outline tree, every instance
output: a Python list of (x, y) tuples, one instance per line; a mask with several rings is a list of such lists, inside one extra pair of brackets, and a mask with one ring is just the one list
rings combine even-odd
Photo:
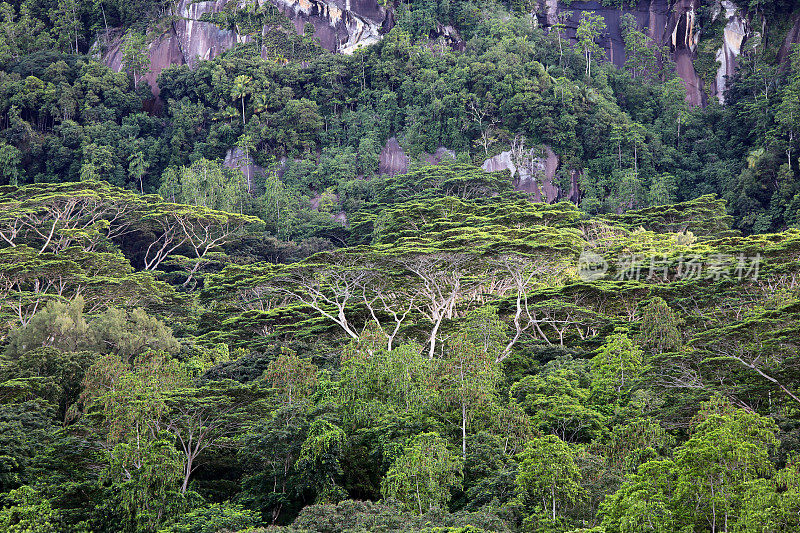
[(40, 255), (46, 252), (60, 253), (71, 247), (77, 247), (86, 252), (93, 252), (103, 244), (130, 232), (134, 221), (146, 203), (135, 193), (111, 186), (106, 182), (83, 181), (70, 183), (48, 184), (34, 184), (4, 191), (0, 197), (0, 237), (12, 248), (20, 244), (36, 247)]
[(677, 187), (675, 177), (667, 173), (663, 173), (651, 177), (650, 186), (647, 192), (647, 201), (649, 206), (656, 206), (669, 204), (674, 202)]
[[(433, 362), (422, 353), (422, 347), (416, 344), (400, 345), (389, 351), (380, 345), (380, 336), (363, 336), (359, 342), (352, 341), (342, 355), (342, 362), (340, 388), (338, 397), (343, 415), (343, 421), (349, 433), (364, 428), (375, 429), (383, 434), (390, 427), (412, 423), (415, 428), (413, 421), (422, 419), (430, 410), (438, 408), (437, 393)], [(391, 451), (394, 445), (387, 446)]]
[(626, 138), (633, 148), (633, 159), (635, 176), (638, 178), (639, 174), (639, 149), (644, 146), (645, 146), (647, 131), (641, 123), (633, 122), (627, 129), (625, 136)]
[(799, 138), (797, 125), (800, 120), (800, 46), (794, 44), (791, 56), (791, 71), (788, 82), (781, 91), (781, 99), (775, 117), (779, 132), (782, 137), (783, 145), (789, 167), (792, 168), (792, 155), (795, 150)]
[(339, 426), (323, 418), (319, 418), (310, 423), (306, 438), (302, 445), (295, 467), (309, 478), (317, 493), (317, 501), (321, 503), (328, 503), (343, 500), (346, 494), (338, 479), (342, 474), (340, 459), (345, 443), (345, 433)]
[(162, 430), (170, 410), (167, 400), (170, 394), (188, 386), (188, 377), (177, 362), (160, 353), (151, 353), (137, 358), (129, 365), (113, 354), (101, 357), (86, 371), (83, 382), (84, 389), (78, 401), (71, 409), (73, 416), (80, 416), (104, 438), (103, 448), (106, 464), (101, 476), (101, 481), (113, 484), (129, 530), (153, 530), (182, 511), (184, 500), (179, 490), (184, 472), (181, 454), (176, 448), (174, 437)]
[(384, 497), (397, 499), (408, 509), (422, 514), (429, 510), (444, 507), (451, 499), (451, 491), (460, 487), (463, 467), (462, 459), (448, 450), (447, 443), (436, 433), (424, 433), (412, 439), (392, 465), (382, 483), (381, 490)]
[(186, 495), (191, 477), (199, 465), (198, 459), (209, 448), (231, 447), (231, 441), (237, 433), (265, 414), (259, 394), (237, 384), (219, 380), (197, 388), (184, 388), (168, 391), (165, 401), (169, 411), (154, 423), (158, 430), (172, 437), (181, 455), (182, 479), (179, 492)]
[(471, 258), (465, 254), (442, 253), (426, 254), (417, 254), (399, 258), (398, 262), (413, 276), (414, 284), (406, 289), (419, 295), (413, 306), (419, 312), (431, 323), (431, 327), (428, 340), (428, 352), (430, 359), (435, 357), (439, 330), (444, 319), (453, 315), (457, 303), (467, 288), (465, 283), (470, 266), (475, 266), (471, 262)]
[(164, 203), (150, 203), (138, 223), (139, 228), (152, 232), (153, 236), (143, 255), (143, 262), (145, 270), (156, 270), (165, 260), (182, 247), (187, 248), (191, 254), (187, 262), (188, 276), (183, 285), (187, 287), (198, 271), (205, 263), (208, 255), (231, 240), (244, 228), (250, 224), (257, 223), (258, 218), (219, 211), (206, 208)]
[(550, 515), (551, 520), (556, 521), (558, 508), (577, 503), (584, 493), (581, 485), (581, 474), (576, 465), (573, 452), (567, 444), (556, 436), (551, 435), (543, 437), (531, 439), (518, 456), (520, 463), (516, 484), (518, 494), (526, 503), (535, 505), (541, 502), (540, 510)]
[(800, 475), (796, 457), (790, 457), (785, 468), (776, 472), (771, 480), (759, 479), (747, 483), (747, 491), (743, 497), (742, 509), (734, 530), (743, 532), (756, 531), (791, 531), (800, 527), (800, 519), (798, 519), (800, 508)]
[(514, 334), (498, 358), (498, 362), (508, 357), (516, 344), (529, 329), (533, 327), (535, 331), (545, 342), (549, 342), (540, 325), (541, 320), (536, 315), (536, 310), (531, 304), (529, 296), (531, 291), (538, 286), (545, 286), (552, 283), (557, 283), (559, 277), (565, 273), (568, 262), (572, 260), (572, 254), (563, 254), (562, 250), (539, 250), (536, 254), (503, 255), (495, 259), (497, 270), (505, 275), (504, 286), (498, 290), (501, 294), (509, 290), (513, 291), (515, 306), (513, 322), (514, 326)]
[(175, 523), (166, 528), (159, 530), (163, 533), (216, 533), (220, 531), (241, 531), (254, 528), (260, 524), (260, 517), (257, 513), (242, 506), (226, 502), (224, 503), (214, 503), (194, 509), (186, 513)]
[(341, 327), (350, 338), (358, 340), (360, 336), (348, 315), (348, 308), (358, 301), (363, 289), (375, 275), (369, 265), (362, 265), (358, 259), (349, 254), (332, 253), (318, 256), (319, 263), (308, 263), (288, 268), (270, 280), (270, 284), (275, 286), (274, 291), (287, 296), (306, 305)]
[(71, 302), (51, 301), (26, 324), (11, 331), (9, 335), (9, 343), (6, 349), (6, 354), (12, 357), (16, 357), (28, 351), (44, 347), (49, 347), (68, 352), (76, 352), (82, 350), (91, 350), (101, 354), (114, 353), (128, 362), (149, 350), (161, 350), (175, 354), (181, 346), (173, 336), (171, 329), (158, 319), (150, 316), (142, 308), (136, 308), (129, 312), (114, 308), (107, 309), (91, 320), (84, 314), (85, 299), (79, 294)]
[(40, 492), (27, 485), (11, 491), (4, 496), (4, 506), (0, 508), (0, 528), (7, 533), (50, 533), (58, 530), (62, 518), (60, 514)]
[(580, 21), (576, 33), (579, 45), (583, 51), (586, 62), (586, 75), (591, 77), (591, 62), (593, 55), (602, 53), (602, 48), (598, 45), (597, 41), (607, 27), (603, 17), (590, 11), (583, 11), (580, 17)]
[(676, 509), (672, 496), (675, 484), (674, 463), (668, 459), (647, 462), (639, 467), (636, 473), (628, 476), (620, 489), (613, 494), (608, 495), (600, 505), (599, 515), (602, 519), (602, 526), (610, 533), (625, 533), (639, 531), (658, 533), (671, 533), (680, 529), (680, 509)]
[(138, 84), (141, 80), (149, 71), (150, 61), (147, 38), (145, 35), (135, 30), (129, 30), (124, 40), (121, 63), (124, 68), (132, 73), (134, 80), (134, 87), (138, 88)]
[[(629, 477), (617, 493), (609, 497), (601, 506), (600, 513), (603, 518), (603, 524), (610, 533), (621, 533), (631, 531), (646, 531), (663, 532), (685, 530), (730, 531), (739, 519), (743, 524), (753, 520), (752, 509), (760, 507), (765, 519), (768, 515), (769, 484), (765, 482), (773, 475), (774, 467), (769, 455), (776, 445), (777, 427), (772, 419), (735, 407), (717, 396), (704, 404), (695, 421), (691, 438), (676, 449), (674, 461), (669, 459), (650, 461), (640, 466), (636, 474)], [(758, 491), (756, 500), (744, 500), (754, 495), (754, 489)], [(789, 499), (787, 507), (797, 506), (797, 502)], [(794, 483), (789, 480), (789, 491)]]
[(114, 482), (116, 488), (128, 531), (155, 531), (160, 526), (173, 520), (181, 514), (185, 505), (184, 500), (177, 490), (181, 477), (180, 455), (166, 435), (161, 438), (134, 443), (124, 442), (117, 443), (109, 454), (109, 464), (101, 475), (101, 480)]
[(255, 150), (255, 144), (251, 136), (243, 133), (237, 140), (236, 146), (243, 152), (243, 157), (239, 163), (244, 166), (246, 170), (245, 178), (247, 185), (247, 192), (252, 194), (253, 187), (252, 164), (253, 166), (252, 154)]
[(137, 151), (129, 157), (129, 165), (128, 169), (130, 176), (134, 178), (139, 184), (140, 193), (144, 195), (143, 188), (143, 178), (146, 174), (150, 164), (145, 158), (144, 153)]
[(68, 51), (76, 54), (80, 53), (78, 43), (79, 35), (82, 29), (82, 25), (78, 13), (78, 7), (79, 5), (77, 0), (58, 0), (56, 8), (51, 11), (50, 16), (59, 45)]
[(626, 57), (625, 66), (630, 72), (633, 78), (642, 77), (655, 77), (657, 70), (657, 59), (655, 53), (656, 47), (652, 40), (645, 34), (637, 29), (635, 17), (631, 13), (626, 13), (622, 18), (622, 34), (625, 45), (625, 53)]
[(88, 347), (86, 340), (88, 325), (83, 315), (84, 301), (83, 296), (77, 296), (73, 301), (66, 303), (58, 301), (51, 301), (39, 312), (35, 314), (27, 324), (11, 331), (9, 335), (9, 343), (6, 349), (6, 354), (13, 357), (34, 349), (44, 347), (51, 347), (64, 351), (75, 352)]
[(243, 74), (237, 76), (234, 80), (233, 86), (231, 90), (231, 97), (241, 101), (242, 126), (244, 127), (246, 118), (245, 111), (245, 100), (248, 95), (252, 93), (252, 89), (251, 84), (253, 80), (252, 77)]
[(307, 359), (301, 359), (292, 354), (283, 353), (277, 358), (270, 362), (264, 374), (263, 379), (276, 393), (282, 402), (290, 405), (294, 402), (305, 400), (313, 393), (317, 382), (317, 367)]
[(22, 157), (22, 153), (18, 148), (0, 141), (0, 175), (6, 184), (15, 186), (18, 185), (22, 174), (20, 167)]
[(531, 422), (544, 432), (555, 434), (562, 440), (573, 442), (577, 440), (589, 441), (594, 436), (599, 435), (607, 419), (590, 400), (591, 395), (589, 380), (583, 363), (566, 359), (549, 362), (539, 374), (526, 376), (511, 387), (510, 393), (531, 417)]
[(559, 52), (559, 65), (561, 65), (563, 60), (562, 33), (564, 33), (566, 29), (566, 22), (572, 17), (573, 13), (572, 11), (565, 11), (557, 10), (557, 20), (551, 27), (551, 31), (555, 31), (558, 40)]
[(131, 362), (137, 357), (151, 350), (161, 351), (172, 354), (178, 353), (181, 345), (174, 337), (171, 329), (160, 320), (147, 314), (142, 308), (135, 308), (130, 311), (114, 308), (110, 308), (99, 315), (90, 322), (86, 337), (89, 346), (100, 353), (114, 353), (126, 361)]
[(643, 352), (628, 336), (625, 330), (619, 328), (614, 334), (608, 337), (596, 356), (592, 360), (594, 384), (601, 389), (611, 388), (615, 391), (618, 398), (625, 389), (630, 388), (643, 372)]
[(693, 437), (676, 451), (675, 464), (678, 477), (675, 496), (682, 505), (696, 509), (696, 520), (701, 519), (712, 532), (727, 531), (741, 506), (745, 483), (758, 477), (771, 475), (774, 467), (770, 459), (770, 451), (777, 445), (776, 434), (777, 428), (773, 420), (732, 406), (719, 398), (714, 398), (703, 406)]
[(643, 309), (642, 317), (636, 341), (642, 348), (652, 350), (655, 354), (674, 350), (681, 347), (682, 337), (679, 327), (681, 322), (676, 312), (668, 306), (665, 300), (659, 297), (654, 297)]
[(499, 370), (496, 362), (505, 344), (503, 327), (493, 308), (482, 308), (471, 313), (466, 317), (464, 325), (448, 343), (449, 350), (444, 360), (444, 395), (457, 409), (460, 415), (462, 457), (466, 461), (467, 453), (467, 430), (479, 413), (489, 411), (496, 398)]
[[(112, 173), (115, 167), (114, 154), (110, 147), (105, 145), (100, 145), (96, 143), (90, 143), (83, 148), (83, 161), (79, 173), (81, 181), (85, 181), (112, 180)], [(122, 183), (117, 183), (117, 185), (122, 185)]]
[(488, 148), (497, 142), (497, 125), (498, 121), (493, 112), (493, 104), (488, 101), (481, 105), (475, 97), (467, 101), (466, 113), (478, 129), (479, 135), (479, 139), (474, 142), (484, 148), (484, 155), (488, 157)]
[(171, 168), (165, 171), (162, 185), (159, 189), (160, 195), (177, 203), (183, 203), (233, 213), (243, 213), (248, 201), (248, 182), (239, 170), (225, 168), (219, 161), (200, 158), (189, 166), (177, 169)]

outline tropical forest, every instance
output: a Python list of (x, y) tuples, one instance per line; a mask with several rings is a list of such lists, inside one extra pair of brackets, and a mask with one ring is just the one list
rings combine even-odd
[(0, 533), (791, 533), (800, 531), (800, 1), (778, 0), (0, 0)]

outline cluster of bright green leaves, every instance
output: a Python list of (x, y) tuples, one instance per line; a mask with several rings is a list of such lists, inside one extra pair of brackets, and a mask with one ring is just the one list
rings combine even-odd
[[(773, 421), (766, 417), (734, 407), (719, 399), (710, 401), (698, 416), (691, 438), (676, 449), (674, 459), (648, 462), (641, 466), (636, 474), (631, 476), (617, 493), (609, 497), (602, 505), (603, 524), (610, 532), (627, 531), (645, 522), (652, 531), (673, 531), (688, 527), (716, 529), (738, 527), (747, 532), (759, 520), (753, 521), (753, 510), (760, 502), (744, 500), (750, 488), (759, 483), (769, 485), (768, 479), (775, 475), (773, 463), (769, 460), (770, 451), (776, 444), (776, 428)], [(798, 501), (787, 499), (782, 502), (785, 506), (774, 514), (780, 516), (786, 507), (797, 507)], [(793, 468), (776, 475), (776, 479), (784, 479), (794, 473)], [(770, 497), (770, 491), (765, 489), (766, 500)], [(760, 512), (768, 512), (766, 508), (761, 508)]]

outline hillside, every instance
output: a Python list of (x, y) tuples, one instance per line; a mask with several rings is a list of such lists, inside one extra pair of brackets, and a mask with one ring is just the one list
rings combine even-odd
[(799, 408), (800, 135), (800, 7), (793, 2), (714, 3), (703, 0), (511, 3), (334, 1), (25, 0), (0, 3), (0, 532), (537, 532), (546, 533), (791, 532), (800, 530)]

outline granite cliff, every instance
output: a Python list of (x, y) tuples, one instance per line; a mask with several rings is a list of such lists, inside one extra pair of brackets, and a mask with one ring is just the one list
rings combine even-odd
[[(762, 41), (765, 30), (762, 23), (757, 23), (753, 14), (729, 0), (641, 0), (634, 6), (608, 6), (596, 0), (565, 3), (554, 0), (541, 0), (535, 11), (535, 22), (547, 28), (556, 23), (560, 12), (571, 12), (565, 21), (567, 38), (574, 40), (581, 13), (585, 11), (595, 12), (604, 17), (607, 28), (599, 43), (606, 49), (606, 58), (621, 67), (625, 62), (625, 51), (621, 28), (622, 17), (628, 13), (634, 16), (638, 26), (658, 45), (669, 48), (677, 72), (687, 89), (687, 100), (694, 105), (705, 105), (710, 97), (723, 100), (727, 78), (733, 75), (742, 46), (754, 37)], [(296, 32), (301, 35), (310, 23), (314, 28), (314, 37), (324, 49), (339, 53), (351, 53), (359, 47), (375, 43), (394, 26), (394, 13), (392, 7), (385, 7), (376, 0), (258, 0), (259, 5), (273, 5), (290, 20)], [(240, 8), (241, 0), (214, 0), (210, 1), (178, 0), (173, 7), (171, 22), (150, 46), (151, 72), (147, 77), (157, 96), (155, 80), (162, 69), (173, 64), (195, 65), (198, 60), (211, 59), (230, 49), (236, 44), (251, 41), (251, 35), (239, 33), (238, 28), (223, 28), (208, 20), (211, 15)], [(781, 43), (765, 43), (780, 48), (778, 57), (785, 61), (791, 44), (800, 41), (800, 17), (796, 12), (792, 17), (792, 25)], [(122, 68), (119, 38), (105, 53), (105, 63), (116, 69)], [(457, 44), (457, 34), (452, 27), (441, 25), (441, 33)], [(711, 15), (702, 20), (699, 13), (701, 8)]]

